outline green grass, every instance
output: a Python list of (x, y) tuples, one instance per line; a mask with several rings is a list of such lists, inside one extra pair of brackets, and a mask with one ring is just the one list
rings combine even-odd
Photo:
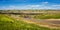
[(60, 19), (60, 14), (40, 14), (42, 15), (38, 15), (34, 16), (34, 18), (39, 19)]
[(9, 16), (6, 16), (2, 14), (0, 14), (0, 30), (59, 30), (57, 29), (50, 29), (45, 27), (41, 27), (34, 24), (28, 24), (21, 21), (18, 21), (14, 19)]

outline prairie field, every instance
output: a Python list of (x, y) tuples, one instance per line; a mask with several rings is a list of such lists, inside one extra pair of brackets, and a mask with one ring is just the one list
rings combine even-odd
[(60, 11), (58, 10), (0, 10), (0, 30), (60, 30)]

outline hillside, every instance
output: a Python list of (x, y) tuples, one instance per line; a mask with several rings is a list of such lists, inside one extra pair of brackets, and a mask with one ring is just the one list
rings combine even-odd
[[(55, 29), (51, 29), (44, 27), (42, 27), (32, 24), (25, 23), (21, 21), (18, 21), (14, 19), (9, 16), (3, 15), (5, 14), (0, 14), (0, 30), (55, 30)], [(56, 30), (57, 30), (58, 29), (56, 29)]]
[[(44, 11), (44, 10), (0, 10), (0, 30), (60, 30), (60, 29), (50, 29), (51, 28), (45, 27), (44, 26), (42, 27), (42, 26), (40, 26), (41, 24), (46, 25), (46, 24), (53, 27), (53, 26), (57, 26), (59, 28), (60, 27), (60, 23), (59, 23), (60, 21), (59, 21), (58, 20), (56, 21), (54, 20), (54, 21), (49, 21), (47, 19), (60, 19), (60, 11), (58, 10), (57, 12), (56, 10), (49, 10), (49, 11), (48, 10)], [(21, 13), (26, 13), (26, 14), (14, 14), (14, 13), (20, 13), (21, 12)], [(35, 24), (32, 23), (28, 23), (30, 19), (30, 21), (34, 22)], [(7, 14), (2, 14), (2, 12)], [(36, 14), (31, 14), (31, 12)], [(28, 22), (24, 22), (24, 21), (28, 21)], [(39, 14), (36, 13), (39, 12)], [(43, 12), (43, 13), (40, 13), (40, 12)], [(12, 14), (9, 14), (9, 13), (12, 13)], [(37, 25), (38, 23), (39, 25)], [(53, 25), (54, 23), (55, 25)], [(42, 23), (39, 22), (42, 22)], [(18, 17), (19, 16), (19, 18)], [(17, 19), (19, 19), (17, 20)], [(21, 21), (21, 20), (23, 20)], [(22, 18), (22, 19), (21, 18)], [(39, 19), (39, 20), (38, 19)]]

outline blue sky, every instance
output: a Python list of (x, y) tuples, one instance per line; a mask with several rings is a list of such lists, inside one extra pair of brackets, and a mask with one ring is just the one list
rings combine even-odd
[(6, 9), (4, 10), (12, 9), (10, 10), (15, 9), (60, 9), (60, 0), (0, 0), (0, 11), (1, 9), (3, 10)]

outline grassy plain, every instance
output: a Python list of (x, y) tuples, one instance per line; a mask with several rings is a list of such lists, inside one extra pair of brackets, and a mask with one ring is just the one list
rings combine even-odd
[[(18, 21), (15, 19), (9, 16), (5, 16), (9, 14), (4, 15), (6, 14), (0, 14), (0, 30), (60, 30), (60, 29), (51, 29), (46, 27), (42, 27), (34, 24), (29, 24), (22, 21)], [(19, 16), (22, 17), (27, 16), (29, 18), (42, 19), (60, 19), (60, 11), (36, 11), (38, 10), (34, 11), (27, 11), (23, 10), (25, 11), (18, 11), (21, 12), (30, 12), (28, 13), (33, 12), (43, 12), (43, 14), (40, 14), (36, 15), (38, 14), (34, 15), (27, 15), (25, 14), (24, 16), (22, 15)], [(1, 12), (19, 12), (17, 11), (0, 11)]]
[(18, 21), (14, 19), (9, 16), (3, 15), (5, 14), (0, 14), (0, 30), (60, 30), (58, 29), (52, 29), (44, 27), (41, 27), (37, 25), (33, 24), (28, 24), (21, 21)]

